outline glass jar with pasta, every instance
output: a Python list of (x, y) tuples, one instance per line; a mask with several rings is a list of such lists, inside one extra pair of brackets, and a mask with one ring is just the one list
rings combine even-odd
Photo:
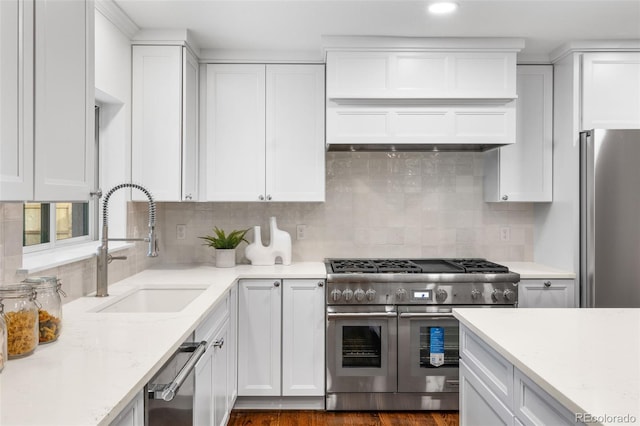
[(4, 318), (7, 329), (7, 354), (9, 359), (24, 357), (33, 353), (38, 344), (38, 309), (35, 303), (36, 293), (32, 286), (27, 284), (12, 284), (0, 286), (0, 297), (4, 306)]
[(44, 344), (56, 341), (61, 333), (62, 327), (62, 309), (61, 296), (67, 296), (62, 290), (60, 281), (54, 276), (45, 276), (43, 277), (33, 277), (27, 278), (24, 282), (31, 285), (36, 292), (36, 302), (39, 312), (39, 343)]
[(7, 358), (7, 334), (6, 325), (4, 319), (4, 306), (0, 298), (0, 373), (3, 369)]

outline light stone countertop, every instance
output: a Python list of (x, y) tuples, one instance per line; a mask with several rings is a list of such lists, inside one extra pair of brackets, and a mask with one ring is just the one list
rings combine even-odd
[[(33, 354), (21, 359), (9, 360), (0, 376), (0, 426), (75, 426), (108, 425), (172, 355), (178, 347), (215, 306), (237, 278), (302, 278), (325, 279), (326, 271), (323, 262), (303, 262), (290, 265), (259, 266), (241, 265), (231, 268), (216, 268), (212, 266), (180, 265), (149, 269), (109, 286), (110, 296), (106, 298), (84, 297), (63, 305), (63, 326), (61, 335), (57, 342), (39, 346)], [(148, 284), (173, 285), (204, 285), (208, 288), (180, 312), (162, 313), (96, 313), (90, 312), (101, 305), (107, 304), (117, 296)]]
[(575, 273), (559, 269), (542, 264), (533, 262), (496, 261), (496, 263), (506, 266), (512, 271), (520, 274), (521, 279), (575, 279), (576, 277)]
[[(455, 309), (454, 314), (461, 322), (543, 389), (573, 413), (588, 413), (594, 416), (635, 416), (635, 424), (640, 424), (640, 309), (521, 309), (516, 310), (502, 309)], [(612, 423), (606, 420), (598, 424)]]

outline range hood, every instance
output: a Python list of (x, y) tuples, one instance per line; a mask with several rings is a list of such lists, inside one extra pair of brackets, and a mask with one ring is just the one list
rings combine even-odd
[(382, 37), (325, 37), (326, 65), (326, 142), (328, 151), (440, 152), (449, 151), (485, 151), (515, 143), (516, 127), (516, 53), (524, 47), (523, 39), (465, 39)]
[(434, 143), (409, 143), (405, 144), (363, 143), (351, 144), (339, 143), (335, 144), (327, 143), (327, 151), (332, 152), (458, 152), (462, 151), (473, 152), (483, 152), (498, 148), (509, 144), (496, 144), (488, 143), (484, 144), (470, 143), (446, 143), (442, 144)]

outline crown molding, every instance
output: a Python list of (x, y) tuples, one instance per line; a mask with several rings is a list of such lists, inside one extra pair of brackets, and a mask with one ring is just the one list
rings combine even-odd
[(112, 0), (95, 0), (95, 9), (103, 15), (121, 31), (126, 36), (131, 40), (137, 32), (141, 31), (136, 23)]
[(573, 53), (580, 52), (613, 52), (636, 51), (640, 51), (640, 39), (623, 39), (621, 40), (591, 40), (573, 41), (565, 44), (552, 51), (549, 56), (551, 62), (554, 63)]

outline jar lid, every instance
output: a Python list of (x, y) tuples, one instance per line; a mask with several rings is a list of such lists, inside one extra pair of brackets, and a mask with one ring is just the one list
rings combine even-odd
[(0, 298), (16, 298), (29, 297), (34, 300), (36, 294), (35, 290), (31, 284), (9, 284), (0, 286)]
[(58, 285), (58, 280), (56, 276), (44, 276), (40, 277), (31, 277), (27, 278), (22, 282), (27, 283), (36, 288), (44, 288), (53, 286), (54, 287)]

